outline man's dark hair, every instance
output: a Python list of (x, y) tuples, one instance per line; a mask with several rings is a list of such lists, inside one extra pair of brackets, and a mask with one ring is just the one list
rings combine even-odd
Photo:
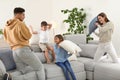
[(20, 7), (16, 7), (15, 9), (14, 7), (14, 14), (26, 12), (24, 11), (26, 10)]
[(46, 21), (42, 21), (41, 24), (41, 28), (43, 26), (47, 26), (48, 25)]

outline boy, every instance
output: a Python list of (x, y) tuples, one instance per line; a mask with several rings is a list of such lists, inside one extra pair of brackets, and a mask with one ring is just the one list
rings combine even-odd
[(30, 27), (32, 34), (39, 34), (39, 45), (42, 50), (44, 53), (45, 57), (47, 61), (47, 63), (51, 63), (51, 62), (48, 56), (48, 51), (50, 50), (52, 52), (53, 60), (54, 62), (55, 58), (55, 54), (53, 49), (50, 45), (49, 47), (48, 41), (49, 43), (49, 30), (51, 29), (52, 25), (53, 24), (49, 24), (45, 21), (42, 21), (41, 24), (41, 28), (39, 32), (35, 31), (34, 32), (32, 26), (30, 26)]

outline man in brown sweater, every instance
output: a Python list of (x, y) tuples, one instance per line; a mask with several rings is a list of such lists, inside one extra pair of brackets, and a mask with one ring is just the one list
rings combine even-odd
[(23, 8), (17, 7), (14, 10), (14, 18), (7, 21), (6, 26), (4, 29), (4, 37), (7, 42), (10, 46), (13, 51), (14, 60), (15, 60), (17, 67), (17, 69), (21, 71), (24, 75), (25, 71), (25, 67), (28, 66), (32, 67), (35, 72), (36, 70), (36, 74), (38, 75), (38, 80), (45, 80), (45, 74), (43, 66), (39, 59), (34, 54), (31, 50), (29, 46), (29, 39), (31, 38), (31, 34), (29, 30), (23, 21), (25, 17), (25, 10)]

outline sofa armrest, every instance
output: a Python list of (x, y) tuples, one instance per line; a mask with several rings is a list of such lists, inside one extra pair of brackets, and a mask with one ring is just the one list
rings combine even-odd
[(94, 80), (120, 80), (120, 64), (115, 63), (117, 64), (113, 63), (100, 63), (96, 64), (94, 72)]
[(4, 65), (2, 61), (0, 59), (0, 80), (2, 80), (3, 76), (6, 72), (5, 66)]

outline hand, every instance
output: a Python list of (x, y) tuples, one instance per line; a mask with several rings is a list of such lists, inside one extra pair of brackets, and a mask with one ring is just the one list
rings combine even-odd
[(99, 23), (97, 22), (96, 21), (95, 26), (98, 27)]
[(52, 25), (53, 24), (48, 24), (48, 29), (51, 29)]
[(29, 25), (29, 28), (32, 28), (32, 25)]

